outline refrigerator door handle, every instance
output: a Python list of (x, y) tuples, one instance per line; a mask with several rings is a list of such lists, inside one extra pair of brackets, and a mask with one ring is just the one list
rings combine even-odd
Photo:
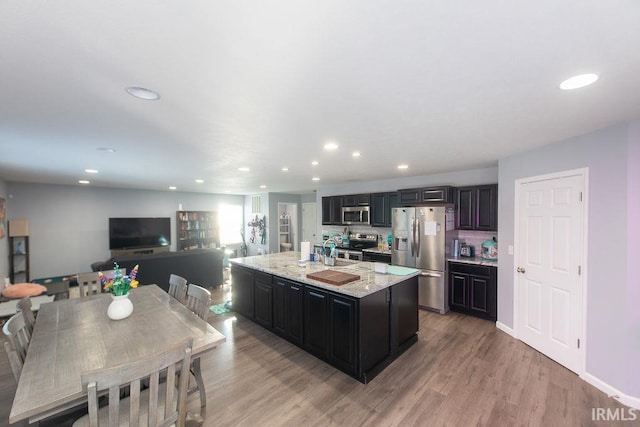
[(412, 235), (411, 242), (411, 256), (414, 257), (415, 257), (415, 218), (412, 217), (411, 220)]
[(425, 272), (420, 272), (419, 275), (423, 277), (435, 277), (437, 278), (442, 277), (442, 274), (437, 273)]
[(420, 229), (420, 222), (419, 218), (416, 218), (416, 257), (419, 257), (420, 255), (421, 236)]

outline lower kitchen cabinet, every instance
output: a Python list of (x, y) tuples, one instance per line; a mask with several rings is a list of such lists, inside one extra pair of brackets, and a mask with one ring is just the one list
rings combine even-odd
[(357, 342), (356, 338), (357, 326), (357, 318), (356, 314), (357, 306), (357, 301), (354, 299), (328, 294), (328, 325), (329, 341), (327, 357), (330, 363), (342, 370), (350, 373), (355, 374), (357, 369)]
[(305, 326), (304, 343), (304, 347), (311, 353), (324, 358), (327, 354), (327, 345), (328, 341), (327, 332), (327, 293), (317, 289), (309, 287), (304, 287), (304, 322)]
[(275, 332), (292, 342), (298, 345), (303, 345), (304, 330), (303, 307), (304, 302), (303, 289), (302, 285), (296, 283), (291, 281), (274, 276), (273, 281), (273, 327)]
[(259, 272), (255, 272), (254, 303), (254, 314), (256, 323), (269, 328), (273, 327), (273, 291), (272, 276)]
[(253, 319), (254, 317), (254, 270), (249, 269), (233, 265), (231, 269), (232, 297), (232, 305), (235, 312), (239, 313), (248, 318)]
[(417, 341), (418, 320), (417, 293), (418, 277), (412, 277), (380, 291), (358, 298), (258, 271), (232, 265), (232, 289), (234, 310), (362, 382), (367, 383), (407, 349)]
[(494, 321), (497, 320), (497, 267), (449, 262), (449, 304), (451, 310)]

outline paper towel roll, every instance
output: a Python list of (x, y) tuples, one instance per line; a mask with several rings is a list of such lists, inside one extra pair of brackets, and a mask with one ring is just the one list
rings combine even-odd
[(304, 242), (301, 242), (301, 254), (300, 259), (303, 260), (308, 260), (310, 259), (311, 247), (310, 242), (306, 241), (302, 241)]

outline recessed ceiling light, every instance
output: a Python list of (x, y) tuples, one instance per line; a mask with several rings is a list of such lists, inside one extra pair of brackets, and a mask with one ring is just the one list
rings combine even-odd
[(283, 172), (287, 172), (289, 170), (288, 167), (284, 167), (281, 169)]
[(262, 189), (266, 189), (268, 187), (265, 185), (260, 185), (259, 187)]
[(205, 182), (203, 181), (205, 180), (200, 179), (195, 179), (195, 182), (200, 184)]
[(98, 170), (92, 169), (85, 169), (85, 172), (88, 173), (93, 174), (97, 174), (98, 172)]
[(312, 166), (316, 166), (320, 163), (317, 161), (312, 161), (311, 164)]
[(408, 165), (406, 164), (401, 164), (396, 167), (399, 169), (408, 169)]
[(174, 186), (169, 186), (169, 190), (175, 190), (178, 188)]
[(115, 153), (116, 151), (116, 149), (107, 147), (98, 147), (97, 149), (98, 151), (102, 151), (111, 153)]
[(334, 142), (329, 142), (324, 145), (324, 149), (327, 150), (335, 150), (338, 148), (338, 144)]
[(77, 181), (81, 184), (87, 185), (85, 184), (90, 184), (90, 181), (86, 180), (81, 180)]
[(564, 81), (560, 84), (560, 88), (564, 90), (569, 90), (581, 88), (589, 85), (593, 83), (598, 80), (598, 75), (591, 73), (585, 74), (574, 76)]
[(145, 88), (137, 87), (126, 87), (126, 92), (135, 97), (140, 99), (147, 100), (157, 100), (160, 98), (159, 94), (155, 92)]
[(361, 155), (359, 151), (355, 151), (352, 153), (352, 157), (356, 158), (359, 157), (361, 156), (359, 155)]
[(238, 170), (239, 171), (243, 172), (247, 172), (250, 171), (250, 168), (246, 167), (239, 167)]
[(314, 181), (318, 181), (321, 179), (318, 177), (313, 177), (312, 180)]

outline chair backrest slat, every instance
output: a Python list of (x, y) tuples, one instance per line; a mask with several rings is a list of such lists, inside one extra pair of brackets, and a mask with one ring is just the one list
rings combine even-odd
[(97, 294), (101, 293), (101, 284), (99, 274), (98, 272), (92, 272), (88, 273), (77, 273), (77, 280), (79, 288), (80, 297)]
[[(130, 390), (129, 401), (129, 425), (133, 426), (138, 425), (141, 416), (147, 415), (147, 425), (151, 426), (158, 425), (164, 426), (174, 424), (184, 426), (186, 419), (186, 409), (187, 389), (189, 378), (189, 368), (191, 364), (191, 351), (193, 340), (190, 338), (166, 350), (154, 355), (139, 359), (127, 364), (83, 373), (81, 376), (83, 387), (87, 389), (89, 401), (89, 418), (91, 426), (98, 426), (101, 417), (98, 416), (98, 396), (108, 389), (109, 393), (108, 413), (109, 417), (108, 426), (120, 425), (120, 417), (125, 415), (119, 413), (120, 401), (120, 389), (128, 385)], [(145, 398), (141, 392), (142, 379), (149, 378), (149, 388), (144, 391)], [(161, 372), (166, 374), (167, 382), (160, 387), (159, 380)], [(150, 412), (142, 411), (143, 403), (148, 403), (147, 407)], [(158, 409), (164, 404), (164, 409), (163, 413), (158, 413)], [(176, 378), (178, 378), (178, 391), (175, 391)], [(166, 392), (160, 393), (165, 388)]]
[(169, 281), (169, 289), (168, 293), (174, 298), (184, 304), (186, 299), (187, 289), (187, 280), (180, 276), (174, 274), (170, 274)]
[(188, 285), (186, 306), (199, 317), (206, 321), (209, 313), (209, 308), (211, 304), (211, 294), (209, 290), (194, 284), (190, 284)]
[(25, 322), (24, 317), (22, 313), (15, 313), (6, 323), (3, 329), (9, 340), (11, 349), (15, 351), (21, 363), (24, 364), (31, 338), (31, 333)]
[(25, 297), (18, 302), (16, 306), (17, 310), (21, 312), (24, 318), (25, 322), (30, 334), (32, 335), (35, 324), (35, 316), (32, 310), (32, 303), (30, 297)]

